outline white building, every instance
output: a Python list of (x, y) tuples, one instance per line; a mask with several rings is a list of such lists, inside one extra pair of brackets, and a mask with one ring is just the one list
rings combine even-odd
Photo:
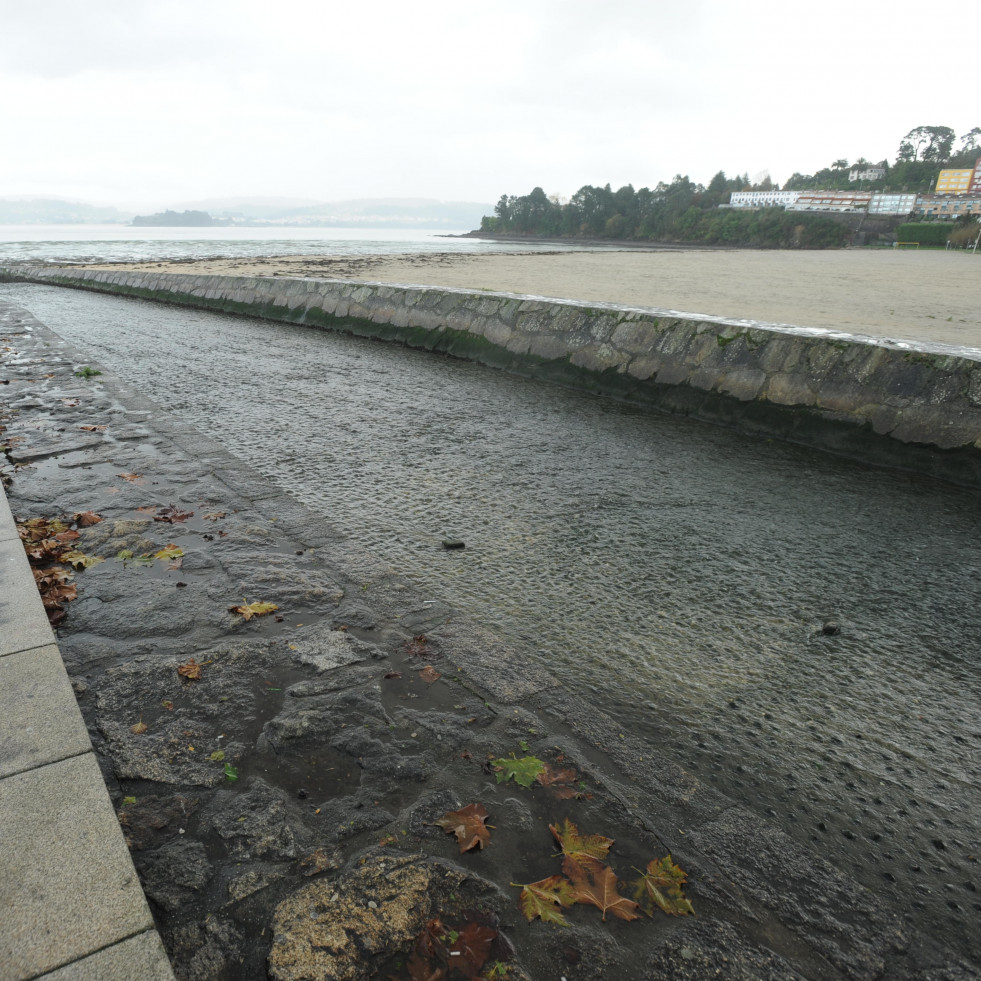
[(868, 213), (873, 214), (900, 215), (908, 215), (915, 209), (917, 201), (917, 194), (910, 193), (874, 192), (868, 207)]
[(884, 179), (886, 175), (886, 168), (876, 167), (870, 167), (861, 171), (856, 169), (849, 172), (848, 178), (850, 182), (865, 180), (871, 181)]
[(815, 190), (800, 193), (796, 202), (792, 205), (788, 206), (788, 210), (803, 211), (819, 211), (840, 212), (863, 211), (867, 210), (873, 192), (830, 190)]
[(774, 206), (789, 207), (795, 203), (801, 192), (797, 191), (756, 191), (732, 192), (730, 199), (730, 206), (734, 208), (742, 208), (755, 209)]

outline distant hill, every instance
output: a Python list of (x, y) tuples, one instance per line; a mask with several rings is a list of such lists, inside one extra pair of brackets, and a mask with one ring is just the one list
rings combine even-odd
[[(132, 223), (137, 226), (270, 225), (348, 228), (423, 228), (459, 231), (478, 227), (482, 217), (492, 211), (493, 204), (485, 202), (461, 202), (422, 198), (380, 198), (325, 202), (304, 198), (276, 197), (226, 197), (183, 202), (152, 215), (135, 215), (116, 208), (55, 199), (0, 199), (0, 224), (43, 224)], [(210, 221), (199, 218), (203, 213)]]
[(128, 222), (132, 215), (110, 206), (97, 206), (75, 201), (50, 198), (38, 199), (0, 198), (0, 224), (99, 224)]
[(479, 202), (452, 202), (423, 198), (378, 198), (323, 202), (283, 198), (242, 198), (214, 198), (182, 203), (181, 207), (203, 210), (217, 217), (230, 218), (237, 223), (283, 224), (314, 227), (364, 228), (376, 227), (437, 228), (442, 227), (448, 230), (469, 229), (478, 225), (482, 216), (492, 208), (491, 204)]

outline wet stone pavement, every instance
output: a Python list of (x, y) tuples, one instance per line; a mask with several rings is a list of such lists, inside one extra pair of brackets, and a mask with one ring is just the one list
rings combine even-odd
[[(95, 511), (103, 520), (79, 531), (78, 550), (106, 560), (74, 573), (78, 592), (58, 630), (59, 645), (164, 943), (179, 979), (405, 977), (404, 958), (428, 918), (458, 925), (476, 916), (499, 931), (490, 959), (506, 977), (539, 979), (660, 978), (962, 979), (979, 973), (908, 927), (847, 875), (695, 778), (665, 762), (480, 625), (429, 596), (173, 415), (126, 388), (112, 373), (77, 377), (86, 360), (24, 310), (0, 302), (0, 409), (11, 507), (18, 520)], [(616, 839), (609, 859), (622, 880), (668, 852), (690, 876), (686, 891), (697, 915), (624, 922), (582, 905), (568, 909), (569, 929), (524, 920), (513, 883), (532, 883), (559, 871), (548, 826), (567, 818), (582, 830)], [(564, 799), (542, 787), (498, 783), (486, 760), (515, 753), (576, 770), (576, 798)], [(485, 805), (493, 831), (487, 848), (463, 854), (435, 822), (445, 813), (476, 801)], [(273, 601), (279, 611), (247, 622), (228, 607), (244, 602)], [(153, 520), (167, 508), (194, 515), (174, 522)], [(138, 561), (169, 546), (182, 556)], [(197, 680), (178, 670), (193, 660), (201, 669)]]

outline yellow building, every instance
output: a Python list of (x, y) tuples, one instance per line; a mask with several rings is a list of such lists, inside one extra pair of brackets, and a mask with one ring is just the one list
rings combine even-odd
[(971, 169), (949, 169), (940, 171), (935, 190), (937, 194), (955, 194), (966, 193), (970, 190), (975, 171)]

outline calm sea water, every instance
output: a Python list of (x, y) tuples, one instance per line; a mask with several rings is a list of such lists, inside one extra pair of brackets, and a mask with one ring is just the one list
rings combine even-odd
[[(46, 287), (0, 284), (0, 296), (19, 303), (98, 362), (199, 428), (437, 596), (493, 627), (668, 758), (739, 801), (859, 879), (898, 912), (912, 914), (916, 929), (981, 965), (977, 856), (981, 853), (981, 652), (979, 617), (981, 494), (915, 477), (874, 470), (791, 446), (759, 440), (449, 359), (327, 332)], [(466, 551), (446, 554), (438, 545), (445, 536), (465, 539)], [(840, 635), (823, 637), (818, 628), (831, 617), (841, 624)]]
[(424, 252), (470, 253), (564, 251), (577, 250), (576, 246), (500, 242), (446, 237), (453, 234), (444, 230), (286, 228), (147, 228), (121, 225), (0, 225), (0, 264), (6, 261), (72, 262), (155, 261), (210, 258), (255, 258), (272, 255), (393, 255)]

